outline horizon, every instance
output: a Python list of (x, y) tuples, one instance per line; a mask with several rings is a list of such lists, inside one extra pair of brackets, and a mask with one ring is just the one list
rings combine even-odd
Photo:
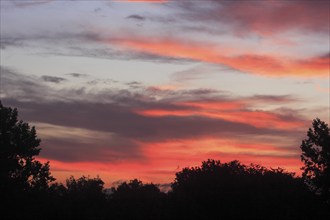
[(219, 160), (223, 163), (235, 160), (247, 165), (251, 163), (274, 168), (281, 167), (300, 176), (302, 164), (300, 146), (313, 119), (319, 118), (329, 124), (330, 75), (329, 1), (247, 1), (220, 1), (208, 0), (204, 5), (197, 1), (137, 0), (91, 1), (15, 1), (1, 1), (1, 86), (0, 97), (3, 105), (18, 109), (19, 118), (36, 128), (42, 150), (37, 159), (43, 162), (50, 161), (50, 171), (58, 182), (63, 182), (72, 175), (76, 177), (83, 176), (100, 177), (108, 188), (118, 183), (136, 178), (145, 182), (167, 184), (173, 181), (176, 173), (186, 167), (193, 167), (208, 159)]

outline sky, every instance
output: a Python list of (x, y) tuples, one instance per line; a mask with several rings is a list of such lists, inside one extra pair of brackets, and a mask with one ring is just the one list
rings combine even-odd
[(70, 176), (100, 176), (108, 186), (135, 178), (167, 186), (175, 177), (175, 173), (186, 167), (196, 166), (210, 158), (224, 162), (238, 160), (245, 164), (252, 163), (274, 168), (281, 167), (300, 175), (300, 146), (313, 119), (319, 118), (329, 124), (329, 61), (330, 57), (329, 20), (329, 0), (303, 1), (298, 0), (290, 1), (273, 0), (263, 1), (179, 0), (127, 0), (107, 1), (49, 0), (37, 1), (1, 0), (1, 64), (1, 100), (4, 105), (18, 108), (20, 118), (36, 127), (42, 150), (37, 159), (43, 162), (50, 161), (51, 172), (60, 183)]

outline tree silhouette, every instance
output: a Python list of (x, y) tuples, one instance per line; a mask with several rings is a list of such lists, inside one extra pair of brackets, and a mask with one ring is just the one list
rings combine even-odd
[(307, 134), (307, 138), (302, 141), (301, 148), (302, 152), (301, 159), (304, 163), (303, 171), (303, 176), (306, 182), (314, 192), (321, 195), (326, 200), (330, 203), (330, 136), (329, 129), (328, 125), (324, 122), (317, 118), (312, 121), (312, 128), (309, 128)]
[(177, 215), (181, 218), (205, 218), (214, 216), (225, 219), (238, 219), (242, 217), (250, 219), (289, 219), (312, 215), (313, 207), (309, 205), (313, 200), (311, 194), (301, 179), (294, 177), (294, 173), (289, 173), (280, 168), (276, 169), (268, 169), (259, 165), (254, 165), (246, 166), (237, 161), (233, 161), (228, 163), (221, 163), (215, 160), (208, 160), (203, 162), (200, 167), (185, 168), (176, 174), (175, 180), (172, 184), (173, 192), (171, 193), (173, 204), (172, 210), (181, 210)]
[(143, 184), (139, 179), (134, 179), (128, 182), (124, 182), (116, 188), (112, 188), (113, 192), (110, 198), (112, 207), (114, 207), (115, 213), (115, 217), (118, 219), (162, 219), (162, 216), (165, 211), (164, 204), (165, 194), (161, 192), (157, 186), (151, 183)]
[(49, 183), (55, 180), (51, 175), (49, 169), (49, 163), (43, 164), (36, 160), (35, 156), (39, 155), (41, 148), (39, 147), (40, 143), (40, 139), (37, 138), (35, 127), (31, 127), (26, 123), (17, 119), (18, 113), (16, 108), (4, 107), (0, 100), (0, 165), (0, 183), (1, 181), (0, 189), (2, 195), (15, 193), (18, 194), (32, 190), (42, 190), (47, 189)]
[(66, 180), (67, 195), (71, 198), (72, 198), (78, 201), (86, 200), (90, 200), (97, 201), (105, 199), (105, 194), (104, 196), (103, 189), (104, 183), (99, 177), (93, 178), (91, 178), (83, 176), (77, 179), (75, 179), (72, 175), (70, 178)]
[(99, 177), (93, 178), (83, 176), (77, 179), (72, 176), (66, 181), (66, 193), (64, 197), (64, 201), (68, 202), (68, 208), (65, 213), (70, 216), (70, 218), (74, 219), (78, 217), (81, 219), (100, 219), (100, 216), (102, 216), (104, 211), (103, 210), (106, 196), (103, 192), (104, 188), (104, 183)]
[(159, 188), (155, 185), (151, 183), (149, 184), (143, 184), (141, 180), (135, 179), (134, 179), (129, 182), (130, 183), (124, 182), (117, 187), (118, 188), (113, 188), (113, 193), (112, 197), (115, 198), (119, 198), (124, 199), (128, 198), (132, 199), (135, 198), (139, 199), (146, 198), (156, 198), (159, 196), (160, 192)]

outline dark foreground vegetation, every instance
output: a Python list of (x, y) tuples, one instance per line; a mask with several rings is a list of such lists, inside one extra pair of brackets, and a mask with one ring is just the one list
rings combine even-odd
[(51, 176), (48, 163), (42, 164), (34, 158), (40, 151), (38, 139), (34, 128), (30, 128), (28, 124), (17, 120), (17, 110), (5, 107), (0, 103), (0, 119), (1, 123), (0, 132), (0, 184), (1, 211), (0, 219), (147, 219), (263, 219), (330, 219), (329, 192), (329, 176), (330, 138), (328, 125), (320, 120), (315, 118), (312, 128), (308, 129), (307, 138), (301, 144), (303, 167), (303, 177), (298, 177), (280, 168), (276, 169), (270, 169), (257, 165), (246, 166), (237, 161), (225, 163), (215, 160), (203, 161), (200, 167), (185, 168), (176, 174), (176, 178), (171, 184), (171, 190), (166, 193), (160, 191), (156, 184), (145, 184), (136, 179), (121, 184), (117, 187), (110, 190), (104, 190), (104, 182), (99, 178), (82, 177), (77, 179), (71, 177), (63, 184), (54, 183), (55, 179)]

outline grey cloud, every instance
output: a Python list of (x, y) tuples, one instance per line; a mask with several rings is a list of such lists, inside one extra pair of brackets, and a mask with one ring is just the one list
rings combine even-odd
[(170, 77), (171, 80), (175, 82), (183, 82), (208, 78), (213, 75), (225, 72), (226, 73), (231, 72), (235, 72), (242, 73), (241, 71), (234, 69), (224, 65), (223, 65), (202, 64), (199, 65), (182, 71), (181, 71), (173, 73)]
[(73, 76), (71, 77), (79, 78), (89, 76), (87, 74), (75, 73), (68, 73), (65, 75)]
[[(191, 59), (170, 57), (143, 52), (128, 50), (124, 50), (110, 44), (121, 40), (121, 38), (115, 37), (104, 36), (99, 33), (96, 33), (88, 31), (83, 31), (65, 30), (65, 29), (60, 32), (55, 32), (32, 34), (18, 34), (18, 36), (13, 37), (8, 35), (4, 36), (1, 36), (1, 48), (4, 49), (9, 46), (18, 47), (23, 45), (26, 47), (32, 47), (34, 48), (37, 43), (40, 52), (36, 52), (41, 55), (48, 54), (62, 56), (89, 57), (103, 59), (134, 60), (146, 60), (154, 62), (175, 63), (179, 63), (196, 62)], [(104, 42), (108, 42), (108, 45), (105, 49)], [(83, 46), (80, 45), (91, 45), (92, 42), (93, 47)], [(52, 50), (49, 50), (50, 45), (53, 45)]]
[(203, 64), (205, 65), (199, 65), (189, 69), (174, 73), (171, 75), (171, 79), (174, 81), (186, 81), (202, 79), (210, 77), (210, 75), (220, 72), (225, 71), (236, 71), (234, 70), (226, 67), (224, 68), (220, 67), (217, 65), (207, 65)]
[(12, 69), (1, 66), (0, 68), (1, 74), (1, 96), (10, 97), (15, 97), (15, 99), (27, 101), (30, 100), (40, 100), (38, 101), (44, 100), (44, 96), (51, 97), (55, 100), (59, 98), (59, 95), (51, 90), (48, 86), (42, 84), (36, 77), (26, 76), (19, 74)]
[(141, 21), (145, 20), (145, 17), (140, 15), (135, 14), (125, 17), (128, 19), (140, 20)]
[[(84, 100), (87, 102), (116, 103), (121, 106), (134, 107), (138, 107), (145, 106), (146, 103), (151, 106), (156, 107), (166, 108), (165, 102), (172, 100), (189, 100), (195, 98), (203, 98), (215, 96), (219, 93), (219, 91), (207, 89), (183, 90), (178, 91), (164, 90), (154, 87), (146, 87), (140, 84), (140, 89), (136, 91), (131, 91), (128, 89), (106, 89), (101, 91), (95, 92), (88, 91), (85, 87), (57, 90), (54, 89), (36, 78), (37, 77), (23, 75), (5, 67), (1, 67), (1, 91), (5, 97), (21, 101), (32, 100), (37, 100), (41, 102), (59, 101), (57, 100), (66, 101)], [(96, 79), (89, 82), (90, 86), (96, 85), (100, 83), (111, 84), (120, 82), (110, 79)], [(137, 85), (139, 82), (130, 82), (129, 85)], [(159, 97), (164, 101), (156, 101)]]
[(258, 102), (275, 103), (291, 103), (299, 101), (297, 98), (289, 95), (276, 95), (278, 96), (272, 95), (255, 95), (253, 96), (248, 98), (248, 100), (250, 100)]
[(134, 81), (130, 81), (132, 82), (124, 83), (130, 87), (128, 88), (134, 89), (138, 89), (144, 86), (142, 84), (141, 82)]
[(126, 85), (135, 85), (133, 86), (137, 85), (141, 85), (143, 83), (135, 81), (131, 81), (131, 82), (126, 83)]
[(329, 60), (330, 56), (330, 52), (328, 53), (327, 53), (324, 55), (320, 57), (324, 58), (328, 58)]
[(27, 1), (17, 0), (13, 0), (12, 3), (15, 7), (25, 8), (26, 7), (37, 6), (53, 2), (55, 0), (47, 0), (31, 1)]
[(85, 143), (78, 140), (71, 140), (56, 138), (47, 138), (43, 139), (42, 143), (43, 147), (42, 155), (47, 158), (61, 161), (74, 162), (82, 161), (97, 162), (117, 162), (123, 160), (140, 160), (144, 158), (143, 154), (139, 151), (139, 146), (131, 140), (126, 138), (120, 138), (112, 139), (109, 134), (109, 139), (104, 139), (98, 140), (93, 143)]
[[(27, 47), (28, 46), (33, 46), (36, 42), (38, 45), (41, 49), (45, 44), (48, 48), (51, 45), (57, 45), (61, 44), (67, 47), (75, 47), (71, 45), (73, 45), (88, 41), (91, 42), (97, 42), (103, 39), (99, 34), (87, 31), (80, 31), (62, 28), (61, 31), (55, 31), (57, 30), (47, 32), (29, 33), (15, 33), (15, 35), (11, 35), (7, 33), (1, 35), (1, 40), (5, 46), (7, 42), (7, 44), (12, 44), (12, 46), (19, 46), (23, 45)], [(54, 49), (58, 49), (56, 46)]]
[[(260, 129), (246, 124), (231, 122), (219, 119), (214, 119), (197, 116), (186, 116), (178, 117), (174, 116), (160, 117), (155, 117), (142, 116), (132, 112), (130, 108), (119, 106), (115, 104), (90, 103), (82, 102), (70, 102), (72, 103), (58, 102), (43, 103), (33, 102), (21, 102), (10, 99), (3, 99), (4, 105), (17, 106), (23, 110), (22, 114), (27, 120), (31, 121), (40, 122), (70, 127), (74, 127), (87, 129), (95, 131), (112, 132), (122, 137), (131, 138), (146, 141), (161, 141), (173, 139), (182, 139), (207, 136), (209, 137), (250, 135), (286, 135), (287, 132), (282, 132), (278, 130), (270, 129)], [(29, 111), (24, 111), (24, 109), (29, 109)]]
[(132, 60), (136, 60), (149, 61), (158, 63), (170, 63), (183, 64), (191, 62), (196, 62), (192, 60), (184, 58), (177, 58), (166, 56), (157, 55), (144, 52), (133, 51), (123, 50), (119, 50), (115, 48), (109, 48), (105, 49), (104, 46), (101, 48), (89, 48), (77, 46), (69, 46), (64, 50), (57, 50), (55, 47), (53, 51), (50, 51), (44, 53), (49, 54), (60, 56), (88, 57), (103, 59), (107, 59), (126, 60), (124, 61)]
[(93, 11), (96, 13), (100, 13), (102, 10), (102, 8), (95, 8)]
[(22, 39), (18, 38), (13, 38), (2, 36), (0, 36), (0, 48), (3, 49), (7, 49), (9, 47), (22, 47), (24, 45), (22, 41)]
[(89, 85), (93, 85), (102, 84), (109, 85), (113, 84), (118, 83), (118, 81), (111, 79), (93, 79), (95, 80), (91, 80), (86, 83)]
[(65, 78), (53, 76), (52, 76), (45, 75), (41, 76), (41, 79), (45, 81), (45, 82), (58, 83), (63, 82), (61, 81), (66, 81), (66, 80)]
[(300, 81), (296, 81), (295, 84), (311, 84), (314, 82), (311, 80), (298, 80)]
[(205, 69), (203, 70), (204, 69), (200, 67), (197, 67), (178, 72), (175, 73), (171, 75), (171, 79), (174, 81), (184, 81), (195, 80), (199, 79), (206, 78), (208, 74), (210, 74), (211, 73), (205, 71)]
[(202, 89), (204, 88), (199, 89), (179, 90), (174, 91), (172, 90), (160, 89), (157, 87), (148, 87), (145, 89), (145, 93), (149, 96), (154, 97), (162, 97), (162, 101), (167, 102), (191, 101), (192, 100), (211, 100), (215, 99), (220, 100), (227, 99), (227, 93), (223, 91), (211, 89)]
[(144, 52), (131, 51), (117, 50), (113, 48), (104, 49), (102, 48), (90, 48), (90, 49), (78, 47), (71, 47), (69, 51), (64, 52), (60, 53), (53, 52), (53, 54), (67, 56), (74, 56), (89, 57), (105, 59), (131, 60), (146, 60), (154, 62), (175, 63), (183, 63), (192, 62), (193, 60), (181, 58), (175, 58), (171, 57), (152, 54)]

